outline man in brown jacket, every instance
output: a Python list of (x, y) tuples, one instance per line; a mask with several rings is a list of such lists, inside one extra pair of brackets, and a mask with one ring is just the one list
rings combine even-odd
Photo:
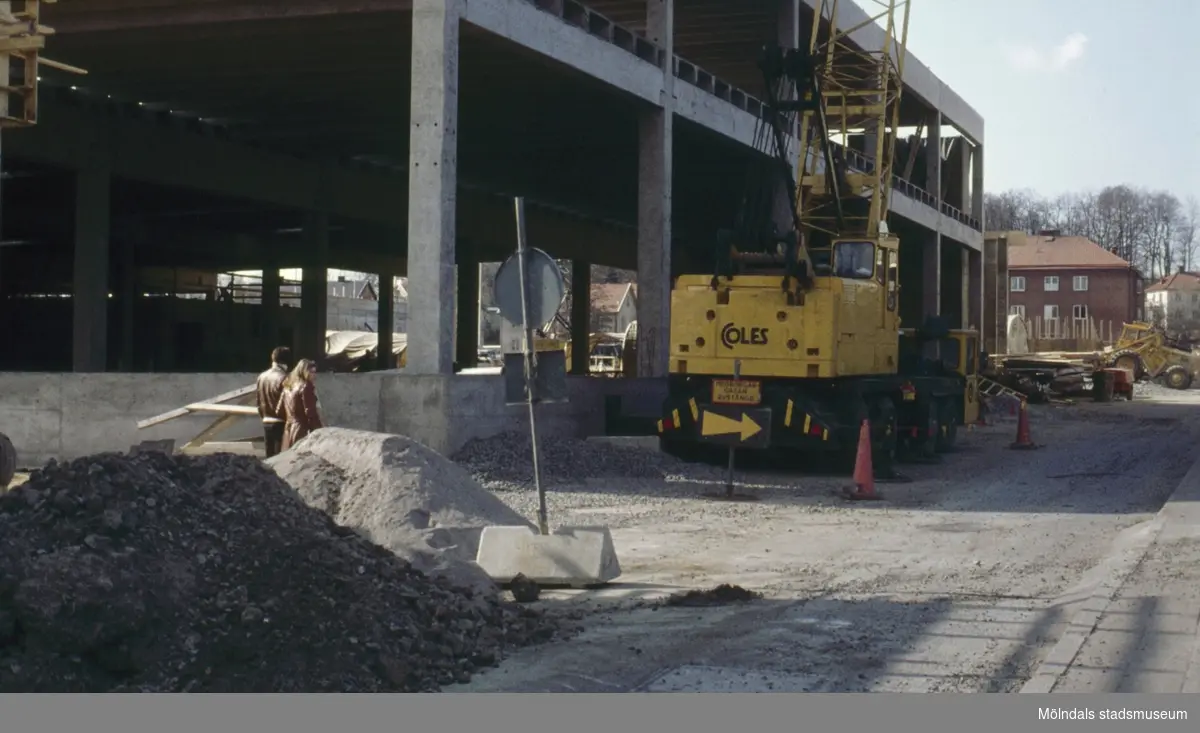
[(280, 452), (285, 427), (283, 415), (278, 412), (284, 381), (287, 377), (291, 353), (288, 347), (282, 346), (274, 349), (271, 354), (272, 366), (258, 376), (256, 386), (257, 410), (263, 424), (266, 452), (266, 457), (272, 457)]

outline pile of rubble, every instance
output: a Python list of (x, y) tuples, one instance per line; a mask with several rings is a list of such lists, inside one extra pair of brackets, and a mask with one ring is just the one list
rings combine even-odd
[(175, 457), (152, 453), (133, 456), (106, 454), (44, 467), (22, 486), (0, 497), (0, 692), (198, 691), (223, 692), (425, 691), (468, 679), (474, 670), (495, 664), (505, 649), (549, 640), (557, 627), (543, 615), (431, 578), (304, 503), (281, 479), (255, 459), (235, 456)]
[[(539, 437), (540, 474), (544, 480), (562, 483), (580, 483), (586, 478), (643, 479), (663, 480), (711, 474), (717, 476), (716, 469), (687, 463), (657, 450), (590, 442), (571, 437), (545, 435)], [(452, 456), (453, 460), (468, 469), (483, 486), (495, 490), (522, 488), (533, 484), (532, 451), (529, 435), (525, 432), (508, 432), (487, 438), (473, 440)]]

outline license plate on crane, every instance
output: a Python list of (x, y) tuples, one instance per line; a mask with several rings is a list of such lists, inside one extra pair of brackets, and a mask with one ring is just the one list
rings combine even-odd
[(736, 405), (759, 405), (762, 400), (760, 380), (731, 380), (719, 379), (712, 382), (712, 400), (713, 404)]

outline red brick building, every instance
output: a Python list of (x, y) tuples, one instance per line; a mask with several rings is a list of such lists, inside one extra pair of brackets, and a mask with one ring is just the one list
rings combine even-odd
[(1119, 330), (1121, 323), (1143, 319), (1142, 277), (1129, 262), (1084, 237), (1059, 235), (1055, 232), (1042, 232), (1034, 236), (1011, 231), (1008, 236), (1009, 312), (1065, 331), (1072, 330), (1072, 321), (1079, 322), (1091, 319), (1097, 328), (1107, 329), (1106, 323)]

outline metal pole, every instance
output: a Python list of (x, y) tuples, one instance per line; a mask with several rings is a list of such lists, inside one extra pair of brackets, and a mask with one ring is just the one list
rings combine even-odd
[[(726, 484), (726, 494), (728, 498), (732, 498), (734, 494), (734, 481), (735, 455), (736, 449), (731, 445), (728, 454), (728, 462)], [(733, 369), (733, 380), (740, 380), (740, 360), (735, 358)]]
[(538, 497), (538, 527), (542, 535), (549, 535), (545, 490), (540, 479), (540, 472), (534, 400), (534, 371), (536, 364), (534, 345), (533, 326), (529, 322), (529, 297), (526, 267), (526, 236), (524, 202), (522, 197), (516, 197), (514, 201), (517, 227), (517, 260), (521, 294), (524, 370), (529, 419), (534, 482)]

